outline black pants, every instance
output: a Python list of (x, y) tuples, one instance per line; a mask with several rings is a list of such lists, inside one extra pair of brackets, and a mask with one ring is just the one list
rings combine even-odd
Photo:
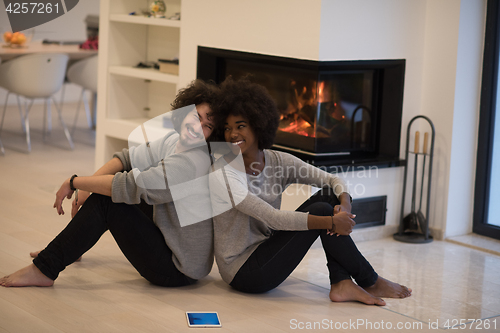
[(110, 197), (96, 194), (92, 194), (87, 200), (72, 220), (66, 227), (33, 261), (43, 274), (53, 280), (57, 278), (59, 273), (76, 260), (96, 243), (105, 231), (109, 230), (123, 253), (129, 261), (142, 276), (152, 283), (161, 286), (181, 286), (191, 284), (197, 281), (186, 276), (177, 269), (172, 260), (172, 252), (167, 245), (161, 232), (147, 212), (137, 205), (130, 205), (113, 203)]
[[(321, 237), (322, 244), (327, 258), (327, 265), (330, 276), (330, 283), (334, 284), (346, 279), (353, 278), (360, 287), (369, 287), (375, 283), (378, 276), (372, 267), (359, 251), (350, 236), (327, 235), (326, 230), (309, 230), (307, 231), (274, 231), (270, 237), (256, 249), (237, 273), (230, 284), (234, 288), (240, 291), (250, 293), (260, 293), (268, 291), (276, 287), (284, 281), (298, 265), (317, 238)], [(330, 216), (335, 205), (340, 204), (329, 188), (324, 188), (310, 198), (299, 207), (296, 211), (308, 212), (312, 215), (323, 216)]]

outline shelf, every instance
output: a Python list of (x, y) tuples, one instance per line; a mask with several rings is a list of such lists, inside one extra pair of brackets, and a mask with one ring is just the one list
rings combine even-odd
[(119, 22), (136, 24), (151, 25), (167, 27), (180, 28), (181, 26), (181, 20), (171, 20), (163, 18), (156, 18), (140, 16), (123, 14), (110, 14), (110, 22)]
[(149, 141), (153, 141), (160, 138), (174, 130), (175, 129), (162, 127), (161, 119), (157, 118), (152, 119), (146, 118), (120, 119), (106, 119), (105, 122), (106, 131), (105, 129), (106, 136), (122, 140), (129, 141), (136, 143), (140, 143), (144, 142), (142, 131), (139, 126), (147, 122), (146, 131)]
[(170, 74), (162, 73), (155, 69), (140, 68), (136, 68), (125, 66), (109, 66), (109, 73), (111, 74), (124, 76), (142, 79), (155, 81), (176, 84), (179, 82), (178, 76)]

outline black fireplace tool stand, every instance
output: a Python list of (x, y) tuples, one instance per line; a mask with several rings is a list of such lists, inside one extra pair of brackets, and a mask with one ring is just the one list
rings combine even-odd
[[(430, 197), (432, 174), (433, 155), (434, 151), (435, 133), (435, 129), (431, 120), (427, 116), (420, 115), (411, 119), (408, 125), (407, 131), (405, 161), (406, 160), (401, 208), (400, 224), (398, 233), (393, 235), (394, 239), (400, 241), (408, 243), (427, 243), (432, 242), (433, 238), (429, 233), (429, 217)], [(410, 133), (413, 122), (420, 118), (425, 119), (429, 124), (431, 128), (431, 142), (429, 154), (427, 152), (427, 138), (424, 138), (424, 145), (422, 154), (419, 151), (419, 138), (417, 133), (415, 139), (415, 151), (409, 152)], [(410, 154), (414, 156), (413, 184), (412, 189), (412, 212), (404, 218), (404, 213), (408, 174), (409, 156)], [(420, 199), (418, 212), (416, 212), (415, 201), (416, 200), (417, 186), (418, 158), (420, 154), (424, 157), (422, 169), (422, 175), (420, 189)], [(426, 213), (425, 217), (421, 211), (424, 187), (424, 181), (426, 173), (427, 175)], [(429, 157), (429, 161), (426, 165), (426, 157)]]

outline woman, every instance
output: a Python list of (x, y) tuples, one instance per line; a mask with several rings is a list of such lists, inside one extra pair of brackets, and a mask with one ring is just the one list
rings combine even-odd
[[(351, 212), (351, 199), (342, 180), (318, 169), (289, 154), (270, 150), (278, 125), (279, 115), (272, 99), (264, 88), (247, 80), (233, 81), (230, 77), (221, 86), (224, 102), (221, 107), (222, 121), (217, 125), (225, 130), (218, 136), (229, 144), (231, 151), (217, 160), (210, 177), (211, 196), (214, 212), (214, 239), (215, 255), (222, 278), (235, 289), (250, 293), (260, 293), (273, 289), (286, 279), (300, 262), (315, 240), (320, 236), (327, 258), (327, 264), (330, 274), (331, 290), (329, 296), (332, 301), (359, 301), (366, 304), (386, 305), (380, 297), (394, 297), (401, 298), (410, 296), (412, 290), (378, 276), (371, 266), (357, 249), (349, 235), (355, 223)], [(304, 203), (294, 212), (280, 211), (281, 193), (292, 183), (310, 184), (324, 189)]]
[[(0, 285), (7, 287), (16, 286), (51, 286), (61, 271), (93, 246), (106, 230), (110, 231), (123, 253), (142, 276), (152, 283), (161, 286), (180, 286), (190, 284), (210, 273), (213, 261), (213, 228), (211, 218), (185, 223), (179, 219), (175, 197), (184, 198), (172, 189), (200, 176), (200, 168), (206, 173), (210, 164), (210, 158), (203, 148), (208, 151), (205, 141), (213, 131), (212, 112), (219, 98), (219, 89), (214, 86), (197, 80), (179, 93), (172, 105), (174, 112), (172, 118), (176, 132), (171, 132), (161, 139), (150, 143), (145, 139), (146, 143), (118, 153), (92, 176), (88, 177), (73, 176), (65, 181), (57, 193), (54, 205), (59, 214), (64, 214), (62, 203), (65, 197), (70, 199), (76, 189), (80, 189), (79, 198), (73, 205), (73, 210), (79, 210), (69, 224), (46, 248), (37, 254), (32, 264), (0, 280)], [(153, 220), (137, 206), (142, 201), (155, 207)]]

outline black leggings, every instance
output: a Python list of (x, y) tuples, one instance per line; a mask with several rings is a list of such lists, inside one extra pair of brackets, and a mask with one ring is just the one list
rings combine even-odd
[[(245, 293), (261, 293), (271, 290), (281, 284), (292, 272), (298, 265), (317, 238), (321, 237), (322, 244), (327, 258), (327, 265), (330, 276), (330, 283), (334, 284), (346, 279), (353, 278), (360, 287), (369, 287), (375, 283), (378, 276), (372, 267), (359, 251), (350, 236), (327, 235), (326, 230), (309, 230), (307, 231), (273, 231), (272, 235), (256, 249), (234, 277), (230, 284), (234, 288)], [(331, 189), (324, 188), (310, 198), (299, 207), (296, 211), (308, 212), (312, 215), (329, 216), (333, 213), (333, 207), (339, 203), (338, 199), (331, 193)]]
[(144, 278), (156, 285), (173, 287), (191, 284), (196, 281), (180, 272), (173, 263), (172, 252), (167, 245), (163, 235), (146, 211), (137, 205), (130, 205), (119, 203), (113, 203), (110, 197), (96, 194), (92, 194), (86, 201), (79, 211), (66, 227), (33, 261), (43, 274), (53, 280), (57, 278), (59, 273), (76, 260), (96, 243), (105, 231), (109, 230), (127, 259)]

